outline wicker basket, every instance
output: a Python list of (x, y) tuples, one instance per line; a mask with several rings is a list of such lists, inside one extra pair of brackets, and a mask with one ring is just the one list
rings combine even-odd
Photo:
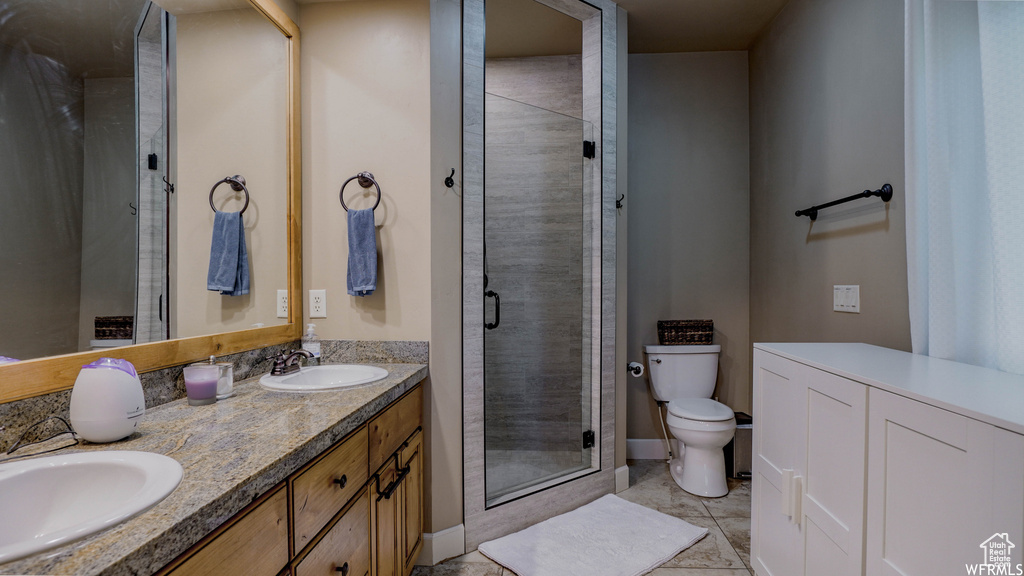
[(133, 316), (98, 316), (94, 318), (94, 338), (99, 340), (114, 339), (129, 339), (133, 337)]
[(668, 320), (657, 322), (659, 344), (664, 345), (696, 345), (711, 344), (713, 333), (713, 320)]

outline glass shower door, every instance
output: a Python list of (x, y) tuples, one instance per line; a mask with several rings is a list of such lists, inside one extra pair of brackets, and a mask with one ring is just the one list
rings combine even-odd
[(597, 322), (600, 314), (595, 309), (599, 254), (592, 179), (587, 172), (590, 161), (585, 157), (584, 142), (593, 140), (593, 126), (578, 118), (488, 93), (485, 97), (484, 260), (484, 412), (485, 486), (487, 507), (495, 506), (597, 469), (595, 384)]

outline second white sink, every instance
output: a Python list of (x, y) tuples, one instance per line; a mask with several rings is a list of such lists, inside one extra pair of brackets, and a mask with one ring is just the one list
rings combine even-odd
[(0, 464), (0, 564), (52, 548), (109, 528), (150, 508), (168, 495), (177, 487), (183, 476), (182, 466), (173, 459), (159, 454), (128, 451), (99, 451), (50, 456)]
[(280, 376), (264, 375), (259, 382), (263, 387), (278, 391), (305, 392), (329, 390), (350, 387), (373, 382), (383, 379), (388, 376), (388, 370), (379, 367), (355, 364), (338, 364), (304, 367), (298, 372)]

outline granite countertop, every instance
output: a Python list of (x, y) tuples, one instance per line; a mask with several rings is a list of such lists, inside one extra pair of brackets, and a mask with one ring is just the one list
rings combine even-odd
[(109, 444), (86, 444), (60, 451), (133, 450), (160, 453), (176, 459), (184, 469), (184, 478), (176, 490), (150, 510), (111, 529), (67, 545), (0, 566), (0, 575), (144, 575), (154, 573), (239, 511), (392, 402), (425, 378), (428, 370), (425, 364), (372, 364), (389, 370), (389, 376), (381, 381), (345, 390), (302, 394), (269, 391), (259, 386), (256, 378), (235, 383), (235, 396), (207, 406), (189, 406), (186, 400), (179, 400), (148, 409), (136, 433), (127, 439)]

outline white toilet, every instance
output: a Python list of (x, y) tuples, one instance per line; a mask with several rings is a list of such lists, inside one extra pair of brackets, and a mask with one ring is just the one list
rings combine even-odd
[(734, 412), (727, 406), (711, 399), (717, 379), (720, 345), (673, 345), (667, 346), (645, 345), (648, 362), (651, 386), (656, 401), (668, 404), (666, 423), (673, 438), (673, 458), (670, 463), (671, 476), (682, 489), (698, 496), (719, 497), (728, 494), (723, 447), (734, 437), (736, 425)]

